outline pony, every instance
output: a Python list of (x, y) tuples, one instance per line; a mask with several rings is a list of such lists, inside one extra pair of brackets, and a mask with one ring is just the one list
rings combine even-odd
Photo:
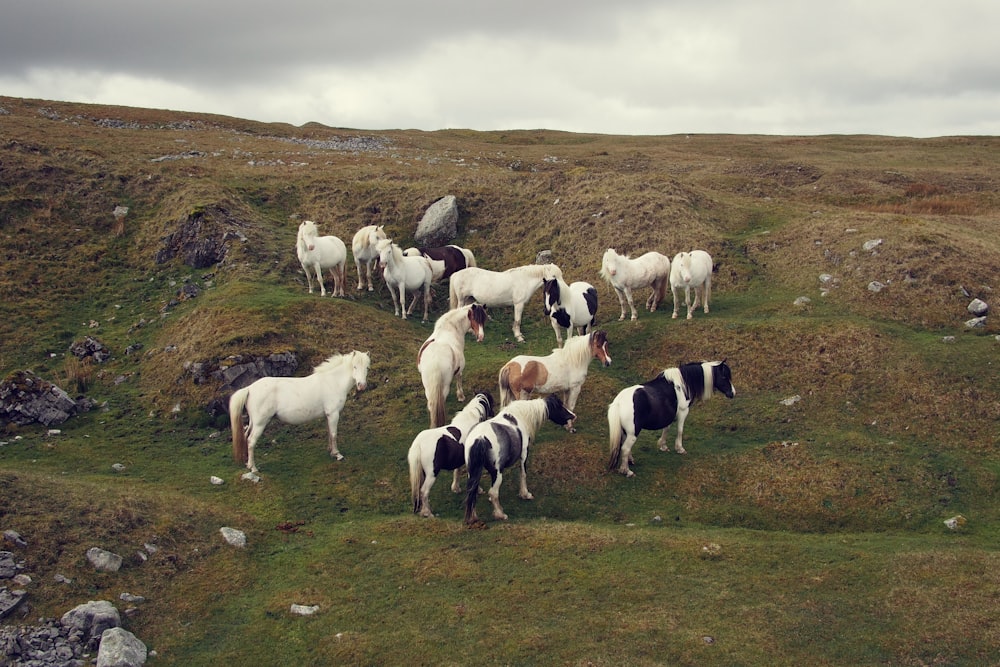
[[(329, 434), (328, 448), (331, 456), (340, 461), (344, 458), (337, 447), (337, 427), (340, 414), (352, 385), (360, 392), (366, 388), (370, 357), (368, 353), (355, 351), (345, 354), (332, 356), (316, 367), (311, 375), (303, 377), (264, 377), (233, 393), (229, 401), (233, 454), (235, 460), (246, 465), (250, 472), (258, 472), (254, 457), (255, 445), (271, 419), (277, 417), (282, 423), (298, 425), (326, 415)], [(242, 420), (244, 409), (249, 417), (245, 427)]]
[(687, 453), (682, 444), (683, 427), (691, 404), (699, 400), (709, 400), (714, 389), (731, 399), (736, 393), (731, 380), (731, 370), (724, 360), (720, 362), (695, 362), (667, 369), (646, 383), (626, 388), (619, 393), (609, 406), (607, 415), (610, 435), (610, 450), (609, 471), (618, 468), (618, 472), (631, 478), (634, 474), (628, 465), (633, 462), (631, 450), (641, 430), (663, 430), (657, 443), (661, 451), (667, 451), (667, 428), (676, 418), (677, 430), (674, 447), (677, 453)]
[[(692, 319), (692, 310), (697, 309), (700, 296), (704, 313), (709, 313), (709, 301), (711, 293), (711, 280), (713, 269), (713, 261), (709, 253), (702, 250), (694, 250), (690, 252), (681, 252), (676, 255), (671, 263), (670, 282), (673, 299), (673, 318), (678, 318), (678, 290), (683, 287), (685, 296), (685, 304), (687, 308), (687, 319)], [(693, 306), (690, 300), (690, 292), (692, 287), (696, 291)]]
[(358, 290), (362, 290), (364, 286), (364, 274), (362, 270), (362, 264), (366, 265), (368, 291), (373, 291), (372, 270), (372, 265), (378, 257), (376, 242), (387, 238), (383, 225), (368, 225), (358, 230), (355, 234), (352, 241), (352, 251), (358, 273)]
[(464, 447), (465, 438), (473, 426), (494, 416), (494, 401), (489, 392), (480, 392), (457, 414), (449, 425), (423, 430), (414, 439), (408, 452), (408, 456), (413, 512), (425, 517), (433, 517), (429, 501), (429, 495), (438, 474), (443, 470), (454, 470), (451, 490), (456, 493), (460, 492), (458, 471), (465, 464)]
[(620, 321), (625, 319), (626, 311), (626, 299), (631, 312), (631, 320), (637, 320), (637, 313), (633, 302), (632, 289), (651, 287), (652, 291), (647, 300), (646, 306), (649, 312), (654, 312), (665, 295), (669, 281), (670, 269), (670, 262), (669, 258), (655, 251), (648, 252), (635, 259), (631, 259), (628, 255), (619, 255), (612, 247), (603, 254), (600, 274), (614, 289), (621, 306)]
[[(568, 410), (574, 410), (592, 358), (596, 358), (607, 368), (612, 362), (608, 349), (607, 334), (601, 329), (583, 336), (579, 336), (569, 339), (564, 347), (554, 349), (551, 354), (543, 357), (522, 355), (514, 357), (501, 368), (498, 377), (501, 407), (505, 407), (516, 399), (527, 399), (532, 392), (549, 393), (558, 392)], [(575, 432), (575, 418), (566, 424), (567, 431)]]
[(380, 263), (383, 267), (383, 277), (392, 297), (395, 315), (406, 319), (408, 314), (412, 312), (417, 299), (416, 293), (408, 310), (406, 306), (406, 292), (422, 290), (424, 298), (423, 322), (427, 322), (432, 276), (430, 262), (422, 256), (414, 257), (405, 256), (399, 246), (388, 239), (378, 240), (376, 245)]
[(575, 414), (564, 406), (558, 396), (552, 394), (544, 398), (514, 401), (494, 417), (473, 427), (466, 437), (465, 446), (465, 460), (469, 473), (467, 488), (465, 520), (468, 525), (478, 522), (476, 511), (480, 480), (484, 469), (490, 474), (492, 484), (488, 491), (488, 497), (493, 506), (493, 517), (499, 520), (507, 520), (499, 501), (499, 491), (503, 476), (503, 471), (516, 463), (520, 463), (520, 488), (519, 495), (522, 499), (530, 500), (534, 497), (527, 489), (525, 464), (530, 444), (541, 424), (547, 419), (559, 425), (563, 425), (575, 418)]
[(544, 281), (562, 277), (562, 273), (558, 266), (552, 263), (529, 265), (512, 268), (501, 273), (470, 266), (453, 274), (449, 281), (450, 305), (452, 309), (469, 302), (474, 301), (488, 307), (497, 306), (514, 306), (513, 332), (518, 342), (524, 342), (520, 324), (524, 307)]
[(465, 399), (462, 383), (462, 375), (465, 365), (464, 349), (466, 333), (472, 331), (478, 343), (483, 340), (485, 323), (487, 316), (484, 308), (478, 303), (445, 312), (435, 323), (434, 330), (418, 350), (417, 365), (425, 392), (431, 429), (445, 424), (445, 404), (453, 379), (456, 384), (456, 397), (463, 403)]
[(562, 332), (565, 328), (567, 340), (574, 335), (574, 328), (578, 328), (580, 334), (589, 333), (595, 323), (595, 317), (598, 305), (597, 291), (590, 283), (578, 281), (568, 285), (558, 277), (543, 282), (544, 312), (549, 318), (557, 339), (557, 343), (560, 348), (563, 344)]
[(454, 272), (470, 267), (476, 267), (475, 256), (471, 250), (455, 245), (449, 245), (444, 247), (428, 248), (408, 248), (403, 253), (408, 256), (423, 256), (430, 261), (434, 282), (438, 282), (449, 278)]
[(345, 243), (336, 236), (318, 236), (318, 230), (315, 221), (305, 220), (299, 225), (297, 239), (297, 255), (307, 279), (309, 294), (313, 293), (311, 274), (314, 270), (321, 292), (321, 297), (326, 295), (323, 274), (325, 270), (330, 269), (334, 284), (331, 296), (344, 296), (344, 283), (346, 279), (346, 270), (347, 252)]

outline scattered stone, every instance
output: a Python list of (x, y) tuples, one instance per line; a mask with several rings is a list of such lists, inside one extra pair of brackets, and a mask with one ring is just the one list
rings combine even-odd
[(0, 580), (12, 579), (20, 569), (16, 561), (13, 553), (6, 551), (0, 551)]
[(986, 316), (981, 316), (966, 321), (964, 325), (968, 328), (981, 328), (985, 327), (986, 321)]
[(6, 587), (0, 587), (0, 619), (5, 618), (14, 612), (26, 596), (26, 591), (20, 589), (10, 590)]
[(719, 558), (722, 554), (722, 547), (716, 543), (710, 543), (703, 546), (701, 550), (701, 557), (704, 559), (711, 559), (713, 560)]
[(87, 336), (81, 341), (74, 342), (69, 349), (70, 353), (77, 358), (82, 360), (89, 358), (98, 363), (105, 363), (111, 356), (111, 351), (106, 345), (91, 336)]
[(72, 580), (61, 574), (58, 573), (53, 576), (53, 580), (58, 583), (67, 584), (71, 584)]
[(120, 594), (119, 598), (123, 601), (130, 604), (139, 604), (145, 602), (145, 598), (142, 596), (133, 595), (126, 592)]
[(779, 401), (782, 405), (789, 406), (793, 405), (801, 400), (801, 396), (796, 395), (789, 397), (785, 398)]
[(258, 483), (261, 479), (258, 474), (251, 471), (248, 471), (241, 476), (241, 479), (249, 481), (253, 483)]
[(3, 534), (5, 541), (10, 542), (20, 547), (26, 547), (27, 543), (22, 537), (19, 533), (11, 529), (7, 529), (9, 530), (5, 530)]
[(877, 293), (883, 290), (886, 286), (885, 284), (879, 281), (873, 281), (868, 284), (868, 290), (874, 293)]
[(39, 423), (48, 426), (63, 423), (72, 416), (90, 410), (95, 403), (89, 399), (73, 400), (64, 390), (29, 371), (15, 371), (0, 383), (0, 423), (5, 421), (20, 425)]
[(988, 313), (989, 307), (985, 302), (977, 298), (975, 298), (967, 307), (969, 313), (977, 316), (984, 316)]
[(865, 242), (862, 247), (866, 251), (872, 251), (879, 247), (879, 246), (883, 244), (883, 239), (873, 239)]
[(210, 483), (213, 485), (220, 485), (224, 484), (224, 480), (214, 475), (210, 477)]
[(120, 627), (106, 629), (102, 634), (96, 663), (97, 667), (140, 667), (145, 664), (147, 657), (147, 646), (130, 632)]
[(118, 472), (122, 472), (126, 470), (126, 466), (120, 463), (116, 463), (111, 466), (114, 471)]
[(306, 605), (292, 604), (290, 608), (290, 613), (298, 615), (312, 615), (319, 611), (319, 605), (312, 605), (310, 606)]
[(819, 275), (820, 283), (825, 285), (831, 283), (834, 279), (833, 275), (826, 273)]
[(535, 263), (537, 265), (551, 264), (554, 263), (554, 256), (552, 250), (543, 250), (538, 252), (536, 256)]
[(220, 530), (224, 540), (230, 545), (235, 547), (242, 548), (246, 547), (246, 535), (242, 531), (228, 527), (222, 527)]
[(950, 336), (945, 336), (942, 338), (942, 342), (947, 343), (955, 343), (956, 341), (956, 337), (952, 335), (948, 335)]
[(807, 306), (811, 303), (811, 299), (805, 296), (800, 296), (794, 300), (793, 305), (799, 307), (803, 307)]
[(99, 571), (116, 572), (121, 568), (123, 561), (122, 557), (118, 555), (100, 548), (94, 547), (87, 551), (86, 555), (89, 562)]
[(91, 601), (76, 607), (63, 615), (60, 622), (69, 629), (79, 631), (88, 647), (95, 648), (105, 630), (121, 626), (121, 620), (119, 612), (109, 601)]

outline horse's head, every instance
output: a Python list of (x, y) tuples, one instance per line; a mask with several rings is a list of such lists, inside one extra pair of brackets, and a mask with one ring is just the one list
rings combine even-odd
[(553, 422), (559, 425), (564, 426), (568, 423), (576, 419), (576, 414), (567, 408), (557, 394), (549, 394), (545, 399), (546, 409), (548, 418)]
[(384, 267), (387, 263), (392, 249), (393, 244), (390, 239), (383, 238), (374, 242), (374, 247), (378, 255), (380, 264)]
[(679, 252), (674, 258), (671, 264), (673, 273), (680, 278), (683, 283), (690, 283), (692, 278), (691, 269), (691, 255), (687, 252)]
[(602, 330), (598, 330), (591, 333), (590, 343), (591, 349), (594, 355), (605, 367), (609, 367), (613, 361), (608, 350), (608, 342), (606, 332)]
[(543, 306), (545, 315), (549, 315), (554, 308), (560, 303), (560, 289), (558, 281), (554, 278), (548, 279), (543, 279)]
[(365, 391), (367, 383), (367, 376), (370, 365), (370, 355), (366, 352), (361, 352), (355, 351), (353, 355), (352, 364), (352, 378), (356, 385), (357, 391)]
[(315, 249), (315, 242), (318, 232), (315, 221), (305, 220), (300, 224), (298, 232), (300, 242), (304, 243), (307, 250), (311, 252)]
[(476, 338), (477, 342), (481, 342), (485, 334), (485, 324), (487, 317), (485, 309), (481, 304), (471, 304), (468, 308), (468, 312), (467, 316), (469, 321), (470, 328)]
[(378, 226), (372, 225), (368, 237), (368, 243), (370, 246), (374, 246), (382, 240), (387, 240), (387, 235), (384, 229), (384, 225), (380, 225)]
[(713, 388), (726, 396), (731, 399), (735, 397), (736, 391), (731, 380), (731, 370), (725, 359), (715, 364), (712, 369), (713, 383)]
[(601, 275), (607, 278), (615, 276), (617, 272), (617, 261), (618, 256), (614, 248), (610, 248), (605, 251), (602, 260)]

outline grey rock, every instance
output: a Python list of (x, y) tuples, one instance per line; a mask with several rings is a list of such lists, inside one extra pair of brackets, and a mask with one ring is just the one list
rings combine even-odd
[(969, 313), (976, 316), (983, 316), (987, 314), (989, 309), (988, 304), (976, 297), (967, 307)]
[(111, 572), (116, 572), (121, 568), (123, 560), (121, 556), (97, 547), (93, 547), (87, 551), (86, 555), (88, 560), (97, 570)]
[(140, 667), (145, 664), (147, 656), (147, 646), (130, 632), (119, 627), (106, 629), (102, 634), (96, 663), (97, 667)]
[(446, 245), (452, 242), (457, 235), (457, 225), (459, 217), (459, 212), (456, 197), (452, 195), (448, 195), (437, 201), (427, 209), (416, 230), (414, 238), (418, 246), (427, 247), (434, 247)]
[(60, 620), (62, 625), (71, 630), (78, 630), (89, 647), (95, 648), (105, 630), (121, 626), (121, 618), (117, 609), (109, 601), (89, 601), (65, 613)]

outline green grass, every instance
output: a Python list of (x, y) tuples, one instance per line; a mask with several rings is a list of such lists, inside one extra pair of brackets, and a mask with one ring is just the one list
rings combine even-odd
[[(267, 125), (192, 114), (43, 103), (78, 123), (51, 121), (37, 114), (38, 102), (2, 98), (13, 141), (0, 145), (4, 189), (0, 196), (0, 377), (26, 367), (59, 385), (88, 370), (86, 393), (99, 407), (57, 427), (4, 425), (0, 437), (0, 528), (20, 531), (30, 546), (16, 550), (32, 578), (29, 616), (59, 616), (77, 603), (132, 593), (148, 598), (125, 623), (166, 665), (269, 664), (861, 665), (988, 664), (999, 662), (997, 552), (1000, 523), (996, 325), (966, 332), (965, 289), (989, 302), (1000, 263), (995, 237), (996, 139), (925, 141), (872, 137), (608, 137), (550, 132), (366, 132)], [(425, 207), (446, 193), (460, 202), (459, 243), (475, 250), (480, 266), (496, 269), (533, 262), (538, 249), (551, 249), (568, 279), (592, 281), (601, 294), (598, 322), (611, 339), (612, 367), (592, 366), (579, 403), (577, 434), (544, 424), (528, 458), (530, 502), (517, 499), (517, 472), (507, 473), (500, 495), (511, 520), (465, 529), (463, 500), (443, 474), (432, 491), (435, 520), (411, 514), (405, 452), (428, 418), (415, 355), (433, 325), (395, 318), (385, 289), (358, 294), (352, 265), (344, 300), (308, 295), (293, 249), (296, 219), (309, 217), (347, 241), (362, 224), (382, 224), (406, 246)], [(268, 426), (257, 452), (262, 481), (251, 485), (231, 458), (227, 419), (206, 411), (220, 388), (193, 382), (187, 363), (217, 363), (231, 356), (294, 351), (301, 376), (331, 354), (354, 349), (372, 354), (368, 391), (350, 396), (338, 429), (343, 462), (329, 459), (324, 423)], [(632, 479), (608, 472), (606, 405), (619, 390), (685, 361), (724, 358), (733, 368), (737, 397), (695, 404), (686, 424), (684, 456), (657, 450), (655, 432), (639, 436)], [(602, 250), (674, 252), (704, 246), (716, 259), (712, 313), (673, 321), (668, 303), (634, 322), (618, 322), (618, 301), (596, 274)], [(466, 342), (465, 393), (496, 388), (497, 369), (516, 353), (548, 354), (555, 342), (536, 295), (521, 323), (527, 343), (514, 343), (509, 309), (492, 309), (483, 343)], [(204, 234), (239, 231), (223, 262), (206, 270), (153, 261), (165, 238), (196, 214)], [(270, 137), (381, 134), (394, 144), (384, 155), (312, 151)], [(87, 117), (140, 117), (145, 124), (198, 119), (198, 129), (123, 131), (90, 127)], [(113, 349), (109, 363), (87, 367), (67, 359), (69, 345), (89, 334)], [(84, 553), (97, 544), (126, 555), (126, 568), (114, 575), (93, 572)], [(916, 191), (961, 204), (961, 211), (879, 211), (910, 203)], [(178, 139), (195, 143), (214, 158), (151, 164), (150, 158), (178, 152)], [(225, 546), (217, 530), (227, 524), (248, 533), (245, 551)], [(130, 207), (124, 236), (113, 236), (111, 210), (123, 202)], [(250, 167), (246, 162), (294, 159), (309, 167)], [(320, 605), (312, 618), (290, 615), (292, 603)], [(202, 289), (194, 299), (176, 299), (185, 281)], [(820, 296), (821, 273), (834, 274), (837, 287)], [(885, 239), (877, 255), (859, 251), (869, 238)], [(159, 547), (144, 564), (133, 555), (148, 543)], [(942, 521), (960, 513), (969, 521), (953, 532)], [(446, 307), (446, 289), (438, 287), (433, 313)], [(884, 294), (866, 290), (873, 279), (890, 282)], [(58, 572), (74, 583), (52, 585)]]

